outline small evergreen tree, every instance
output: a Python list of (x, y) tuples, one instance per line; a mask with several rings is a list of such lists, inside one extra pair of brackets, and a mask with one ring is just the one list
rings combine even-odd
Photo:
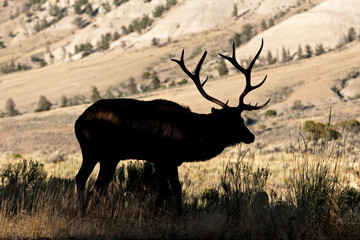
[(313, 52), (311, 47), (308, 43), (305, 47), (305, 54), (304, 58), (311, 58), (313, 54)]
[(101, 97), (100, 93), (96, 87), (94, 86), (92, 86), (91, 95), (91, 101), (94, 102), (95, 102), (101, 99)]
[(298, 45), (298, 49), (297, 53), (298, 59), (300, 59), (304, 58), (301, 45)]
[(352, 28), (349, 28), (347, 38), (347, 42), (351, 42), (355, 40), (356, 38), (356, 33), (354, 27), (350, 27)]
[(224, 60), (225, 59), (221, 58), (217, 67), (218, 72), (220, 76), (223, 76), (228, 74), (228, 70)]
[(241, 44), (241, 35), (239, 33), (235, 33), (235, 35), (234, 33), (230, 39), (230, 44), (233, 44), (234, 43), (236, 47), (239, 47)]
[(244, 37), (244, 41), (247, 42), (254, 36), (254, 29), (253, 25), (249, 24), (247, 24), (243, 26), (242, 36)]
[(269, 28), (273, 26), (274, 26), (274, 20), (272, 17), (270, 20), (269, 18), (268, 28)]
[(315, 49), (315, 55), (317, 56), (322, 54), (325, 53), (325, 50), (322, 43), (319, 44), (318, 43)]
[(107, 99), (111, 99), (115, 98), (115, 97), (111, 88), (109, 87), (106, 92), (105, 94), (105, 98)]
[(273, 57), (271, 51), (269, 50), (268, 49), (267, 58), (266, 57), (268, 65), (270, 65), (276, 63), (276, 58)]
[(267, 29), (268, 27), (266, 22), (264, 18), (261, 22), (261, 28), (263, 31)]
[(233, 17), (237, 17), (238, 15), (238, 11), (236, 3), (234, 3), (232, 15)]
[(289, 51), (284, 48), (286, 47), (283, 47), (282, 50), (282, 62), (286, 62), (290, 60), (290, 56)]

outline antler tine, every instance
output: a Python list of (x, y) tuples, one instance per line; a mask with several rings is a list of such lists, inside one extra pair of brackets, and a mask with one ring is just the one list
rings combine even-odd
[(249, 110), (247, 111), (257, 110), (262, 108), (266, 106), (270, 100), (270, 98), (265, 104), (258, 106), (257, 105), (253, 106), (249, 104), (244, 104), (244, 98), (247, 94), (253, 90), (254, 90), (263, 85), (267, 78), (267, 74), (265, 77), (262, 82), (254, 86), (251, 85), (251, 71), (262, 50), (263, 46), (263, 40), (262, 38), (261, 46), (257, 53), (253, 59), (250, 64), (246, 69), (241, 66), (240, 65), (237, 61), (236, 58), (235, 49), (235, 45), (233, 42), (233, 53), (232, 57), (226, 56), (219, 54), (222, 57), (230, 62), (237, 69), (245, 75), (246, 83), (245, 89), (244, 90), (241, 94), (239, 98), (239, 103), (238, 108), (241, 110)]
[(224, 108), (229, 107), (224, 103), (219, 100), (208, 95), (203, 88), (208, 79), (208, 76), (203, 83), (201, 83), (200, 78), (200, 70), (203, 63), (206, 57), (207, 53), (207, 51), (204, 52), (199, 62), (198, 63), (194, 74), (191, 73), (186, 67), (184, 61), (184, 51), (183, 49), (180, 60), (174, 59), (170, 59), (173, 61), (179, 64), (179, 65), (184, 72), (192, 79), (196, 86), (198, 90), (204, 98)]

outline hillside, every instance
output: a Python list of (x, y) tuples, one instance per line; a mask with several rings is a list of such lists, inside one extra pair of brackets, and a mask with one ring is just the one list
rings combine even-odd
[[(213, 105), (202, 98), (192, 83), (179, 85), (185, 76), (178, 66), (169, 59), (180, 57), (181, 50), (185, 48), (185, 61), (190, 70), (194, 68), (205, 49), (209, 52), (202, 69), (202, 77), (211, 76), (205, 88), (208, 93), (235, 106), (244, 85), (242, 76), (228, 63), (229, 75), (219, 76), (218, 67), (220, 59), (216, 53), (231, 54), (231, 44), (236, 33), (240, 35), (236, 53), (242, 64), (246, 64), (247, 58), (255, 55), (263, 38), (265, 43), (258, 65), (254, 70), (253, 81), (258, 82), (268, 73), (268, 80), (262, 87), (247, 97), (246, 101), (263, 103), (268, 97), (272, 98), (268, 108), (256, 113), (248, 113), (243, 116), (259, 120), (252, 127), (257, 137), (258, 146), (270, 149), (287, 140), (290, 131), (296, 138), (301, 124), (310, 119), (325, 122), (331, 109), (334, 122), (355, 118), (359, 120), (359, 101), (357, 97), (360, 93), (359, 74), (360, 68), (358, 30), (356, 25), (359, 21), (360, 4), (357, 0), (348, 1), (345, 5), (341, 0), (313, 1), (283, 1), (259, 0), (255, 1), (179, 0), (166, 7), (161, 16), (154, 17), (154, 11), (160, 6), (165, 6), (172, 1), (158, 0), (147, 1), (131, 0), (116, 7), (112, 1), (91, 1), (91, 14), (87, 14), (87, 4), (81, 5), (81, 14), (76, 13), (75, 1), (45, 1), (41, 4), (25, 5), (31, 1), (9, 1), (6, 6), (0, 6), (0, 41), (4, 47), (0, 49), (0, 66), (19, 65), (31, 66), (31, 70), (0, 74), (0, 110), (9, 98), (13, 99), (21, 116), (0, 118), (0, 135), (4, 138), (0, 145), (0, 152), (32, 153), (36, 151), (73, 153), (79, 151), (73, 132), (73, 124), (77, 117), (88, 105), (60, 108), (62, 96), (71, 99), (80, 98), (90, 102), (91, 87), (96, 85), (103, 97), (109, 92), (116, 97), (121, 92), (122, 96), (149, 99), (159, 98), (172, 100), (190, 107), (193, 111), (207, 113)], [(325, 50), (318, 56), (299, 59), (296, 53), (300, 44), (305, 54), (305, 44), (310, 45), (313, 51), (321, 42)], [(143, 18), (144, 14), (152, 20), (152, 24), (137, 32), (125, 33), (123, 26), (128, 30), (135, 19)], [(53, 104), (53, 110), (41, 113), (34, 113), (41, 95), (46, 96)], [(154, 72), (157, 76), (163, 89), (151, 90), (151, 77), (143, 77)], [(139, 95), (128, 95), (128, 81), (133, 76)], [(85, 49), (75, 54), (75, 48), (90, 42), (93, 49), (85, 54)], [(356, 37), (350, 41), (341, 42), (352, 27)], [(46, 18), (49, 26), (37, 32), (35, 26)], [(270, 118), (263, 115), (267, 109), (277, 110), (277, 117)], [(64, 13), (62, 17), (50, 16), (56, 5)], [(299, 99), (304, 106), (298, 112), (290, 109)], [(269, 50), (277, 62), (273, 64), (268, 62)], [(289, 52), (286, 61), (282, 58), (283, 47)], [(110, 40), (103, 42), (107, 32), (112, 36)], [(251, 35), (244, 31), (251, 26)], [(234, 17), (234, 5), (237, 11)], [(116, 32), (121, 35), (114, 38)], [(76, 21), (81, 22), (80, 28)]]

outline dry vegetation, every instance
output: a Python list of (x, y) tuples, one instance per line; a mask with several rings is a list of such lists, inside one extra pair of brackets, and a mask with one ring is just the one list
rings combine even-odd
[(190, 176), (194, 171), (186, 172), (186, 167), (181, 170), (185, 175), (182, 179), (184, 198), (184, 215), (178, 216), (171, 201), (160, 208), (155, 208), (156, 186), (156, 178), (152, 165), (140, 162), (130, 162), (120, 165), (111, 185), (109, 197), (105, 199), (99, 199), (91, 187), (95, 179), (89, 180), (86, 207), (79, 204), (76, 199), (73, 180), (61, 177), (49, 177), (43, 165), (36, 162), (23, 160), (12, 164), (3, 166), (0, 173), (1, 181), (0, 193), (1, 211), (0, 238), (6, 238), (97, 239), (101, 238), (112, 239), (133, 239), (146, 238), (169, 239), (214, 239), (233, 238), (258, 239), (279, 238), (283, 239), (356, 238), (360, 237), (359, 226), (359, 214), (360, 192), (352, 186), (360, 181), (359, 166), (346, 161), (350, 150), (360, 149), (349, 140), (330, 141), (323, 139), (316, 141), (301, 139), (293, 148), (284, 154), (284, 162), (294, 164), (283, 172), (284, 187), (280, 189), (269, 186), (271, 169), (257, 165), (256, 161), (259, 156), (249, 149), (239, 149), (238, 154), (225, 154), (226, 158), (224, 167), (217, 177), (211, 179), (212, 186), (207, 186), (208, 182), (203, 179), (197, 179), (204, 184), (194, 187), (197, 177)]

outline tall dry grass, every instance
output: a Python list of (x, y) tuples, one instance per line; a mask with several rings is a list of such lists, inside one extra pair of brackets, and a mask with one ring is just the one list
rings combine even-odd
[(284, 191), (271, 190), (266, 186), (271, 173), (268, 168), (255, 166), (254, 161), (255, 156), (250, 150), (240, 151), (238, 155), (230, 157), (216, 187), (200, 189), (198, 195), (188, 195), (186, 187), (183, 188), (184, 199), (183, 204), (184, 213), (180, 216), (176, 215), (174, 200), (170, 198), (161, 208), (156, 208), (156, 178), (152, 164), (140, 162), (133, 162), (119, 167), (113, 181), (107, 198), (99, 198), (92, 189), (93, 179), (88, 182), (86, 204), (82, 205), (77, 202), (74, 183), (71, 179), (48, 177), (43, 165), (33, 161), (23, 161), (2, 167), (0, 174), (1, 181), (0, 192), (0, 238), (13, 239), (31, 238), (68, 239), (141, 239), (147, 238), (158, 239), (231, 239), (235, 238), (252, 239), (279, 239), (360, 238), (360, 197), (359, 190), (353, 187), (353, 183), (360, 183), (358, 175), (354, 171), (350, 182), (348, 162), (348, 153), (353, 151), (356, 146), (343, 134), (343, 138), (334, 141), (319, 139), (311, 142), (302, 137), (286, 156), (297, 162), (293, 168), (284, 173), (286, 187)]

